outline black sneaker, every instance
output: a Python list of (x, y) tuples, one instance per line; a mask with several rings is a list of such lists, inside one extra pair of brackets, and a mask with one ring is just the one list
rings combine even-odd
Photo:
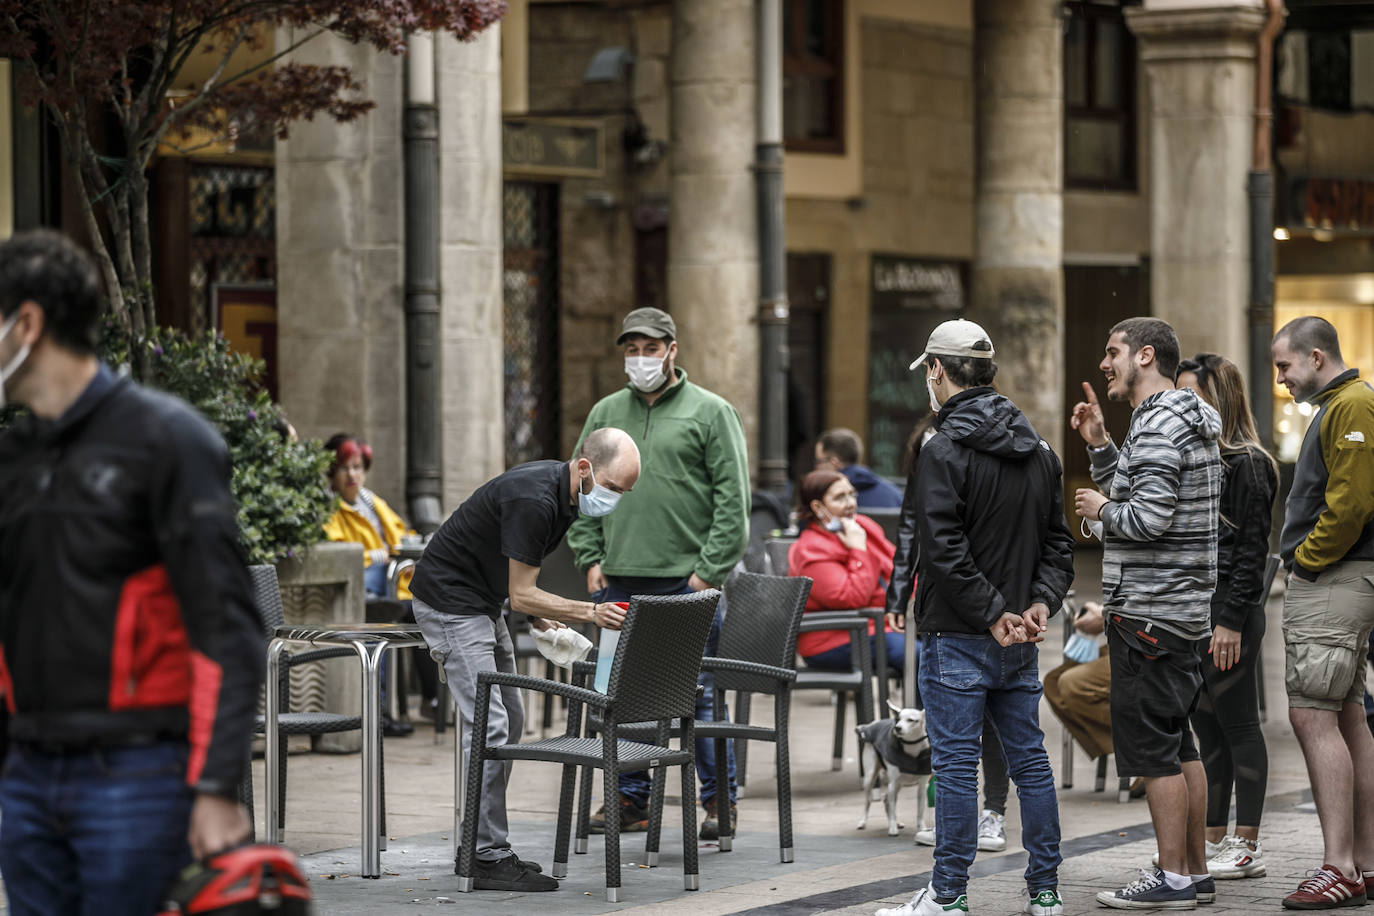
[[(521, 867), (536, 873), (542, 873), (542, 866), (538, 863), (521, 859), (517, 859)], [(459, 874), (459, 862), (461, 854), (461, 849), (455, 855), (454, 871), (455, 875)]]
[[(706, 815), (702, 823), (699, 834), (700, 840), (716, 840), (720, 839), (719, 820), (716, 810), (714, 797), (703, 805)], [(732, 837), (736, 832), (737, 816), (737, 807), (734, 803), (730, 805), (731, 833)]]
[(515, 855), (511, 855), (492, 863), (476, 862), (474, 866), (474, 889), (525, 892), (535, 892), (554, 891), (560, 887), (558, 881), (552, 878), (525, 868)]
[[(620, 810), (620, 833), (626, 833), (643, 832), (647, 831), (648, 815), (646, 808), (624, 794), (619, 794)], [(604, 806), (589, 818), (589, 833), (599, 835), (604, 834), (605, 828), (606, 807)]]

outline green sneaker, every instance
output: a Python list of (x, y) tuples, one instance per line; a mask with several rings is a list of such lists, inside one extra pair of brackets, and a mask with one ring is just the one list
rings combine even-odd
[(1064, 912), (1062, 900), (1055, 889), (1041, 891), (1030, 897), (1022, 911), (1031, 916), (1061, 916)]
[(966, 895), (961, 895), (951, 903), (940, 903), (933, 889), (929, 886), (919, 892), (909, 901), (896, 907), (884, 908), (877, 911), (875, 916), (948, 916), (948, 914), (967, 914), (969, 909)]

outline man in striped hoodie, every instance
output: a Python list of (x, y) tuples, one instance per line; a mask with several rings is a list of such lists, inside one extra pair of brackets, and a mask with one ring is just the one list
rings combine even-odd
[(1079, 489), (1074, 500), (1078, 516), (1101, 524), (1104, 546), (1103, 587), (1112, 674), (1111, 717), (1118, 773), (1145, 777), (1159, 851), (1158, 867), (1127, 887), (1097, 894), (1098, 902), (1109, 907), (1191, 909), (1215, 894), (1204, 854), (1206, 776), (1187, 723), (1202, 684), (1196, 642), (1210, 636), (1210, 601), (1216, 585), (1216, 558), (1222, 467), (1217, 441), (1221, 426), (1219, 414), (1190, 390), (1173, 388), (1181, 350), (1175, 332), (1164, 320), (1133, 317), (1113, 327), (1100, 368), (1106, 377), (1109, 398), (1129, 401), (1134, 410), (1125, 442), (1118, 448), (1106, 432), (1095, 392), (1084, 382), (1086, 401), (1075, 406), (1071, 423), (1088, 444), (1093, 480), (1104, 490)]

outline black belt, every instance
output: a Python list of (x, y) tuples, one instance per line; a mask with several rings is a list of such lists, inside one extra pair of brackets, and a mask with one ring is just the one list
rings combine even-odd
[(175, 735), (153, 731), (129, 731), (69, 740), (46, 740), (36, 741), (24, 739), (12, 739), (12, 745), (47, 755), (80, 754), (96, 750), (106, 750), (147, 747), (170, 741), (186, 740), (184, 735)]

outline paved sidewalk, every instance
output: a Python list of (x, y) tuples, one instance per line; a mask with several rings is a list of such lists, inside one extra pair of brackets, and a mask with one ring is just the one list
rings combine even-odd
[[(386, 800), (390, 840), (380, 880), (359, 879), (358, 755), (293, 755), (290, 760), (286, 842), (303, 855), (321, 916), (381, 915), (427, 909), (498, 914), (627, 912), (695, 916), (735, 913), (781, 914), (865, 914), (904, 900), (928, 882), (933, 850), (912, 844), (915, 795), (906, 791), (899, 802), (906, 826), (899, 837), (887, 837), (881, 804), (875, 804), (867, 831), (854, 829), (861, 806), (854, 739), (847, 737), (844, 770), (829, 770), (834, 709), (821, 693), (807, 691), (794, 699), (791, 748), (796, 862), (784, 866), (778, 862), (773, 748), (757, 742), (750, 749), (747, 790), (740, 802), (740, 830), (733, 852), (722, 854), (714, 844), (700, 843), (700, 892), (684, 892), (677, 800), (670, 796), (665, 811), (661, 864), (653, 869), (642, 867), (643, 834), (622, 837), (622, 903), (604, 902), (602, 840), (593, 836), (588, 855), (571, 857), (569, 876), (557, 892), (534, 895), (491, 893), (458, 894), (451, 862), (452, 731), (437, 745), (427, 724), (408, 739), (386, 741)], [(1310, 868), (1320, 865), (1320, 838), (1315, 815), (1298, 807), (1308, 786), (1304, 762), (1287, 720), (1282, 681), (1282, 641), (1276, 625), (1263, 645), (1270, 718), (1264, 727), (1270, 755), (1269, 799), (1262, 830), (1269, 876), (1219, 884), (1219, 900), (1207, 914), (1274, 912)], [(1117, 804), (1114, 792), (1093, 792), (1093, 765), (1080, 750), (1074, 749), (1076, 786), (1059, 790), (1064, 859), (1061, 888), (1070, 914), (1110, 912), (1096, 905), (1095, 892), (1124, 886), (1148, 863), (1155, 846), (1144, 801)], [(560, 770), (556, 765), (519, 764), (515, 767), (508, 797), (514, 847), (524, 857), (550, 867)], [(1024, 855), (1019, 848), (1019, 817), (1014, 794), (1006, 822), (1010, 844), (1006, 853), (982, 853), (974, 868), (969, 898), (975, 913), (1012, 914), (1022, 907)], [(1055, 772), (1062, 775), (1061, 727), (1044, 705), (1040, 718)], [(1059, 664), (1059, 628), (1055, 625), (1042, 649), (1041, 673)], [(771, 719), (770, 704), (758, 697), (752, 714), (755, 722)], [(1080, 568), (1079, 582), (1096, 583), (1096, 571)], [(1270, 599), (1270, 620), (1278, 620), (1279, 599)], [(255, 766), (259, 798), (263, 787), (261, 760)], [(852, 706), (845, 730), (852, 735)]]

